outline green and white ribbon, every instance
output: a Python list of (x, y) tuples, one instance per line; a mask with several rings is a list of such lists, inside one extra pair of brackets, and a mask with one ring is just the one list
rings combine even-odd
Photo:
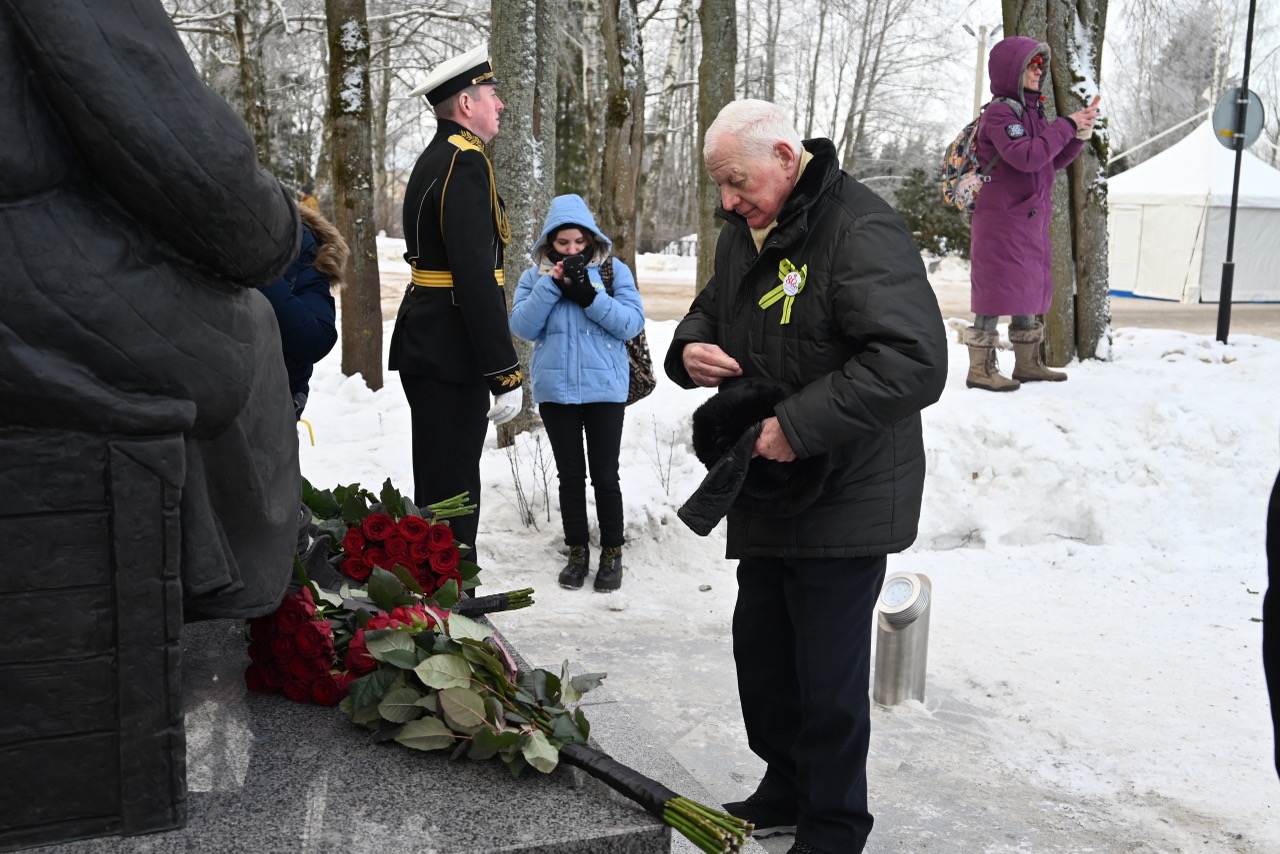
[(780, 300), (783, 300), (783, 309), (780, 324), (784, 325), (790, 322), (792, 308), (795, 297), (802, 291), (807, 277), (807, 264), (797, 268), (789, 259), (784, 259), (780, 262), (778, 276), (782, 282), (763, 296), (759, 301), (759, 306), (763, 309), (767, 309)]

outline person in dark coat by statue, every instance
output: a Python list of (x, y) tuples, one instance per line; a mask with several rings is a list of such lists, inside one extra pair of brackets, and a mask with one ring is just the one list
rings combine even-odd
[(749, 380), (766, 381), (731, 410), (755, 405), (772, 394), (764, 415), (746, 436), (758, 461), (795, 468), (796, 480), (819, 481), (805, 500), (738, 502), (728, 512), (726, 557), (739, 560), (732, 634), (741, 706), (749, 746), (767, 765), (755, 793), (725, 809), (755, 823), (757, 834), (795, 832), (794, 854), (854, 854), (863, 850), (873, 822), (867, 799), (866, 762), (870, 736), (869, 673), (874, 604), (885, 575), (887, 555), (907, 548), (916, 537), (926, 470), (920, 411), (940, 398), (946, 377), (947, 345), (941, 313), (909, 229), (885, 201), (841, 170), (834, 144), (825, 138), (803, 141), (780, 106), (747, 99), (726, 105), (705, 134), (705, 165), (719, 188), (723, 226), (715, 246), (714, 275), (677, 326), (663, 366), (680, 387), (721, 387), (718, 399)]
[(287, 191), (257, 163), (253, 140), (239, 116), (198, 76), (162, 4), (153, 0), (0, 0), (0, 246), (0, 419), (4, 428), (133, 437), (182, 436), (184, 455), (167, 475), (180, 488), (180, 577), (187, 616), (249, 618), (275, 610), (292, 575), (300, 492), (296, 431), (276, 319), (257, 287), (275, 280), (299, 253), (299, 217)]
[[(1014, 391), (1024, 382), (1066, 380), (1066, 373), (1049, 370), (1042, 361), (1043, 324), (1036, 317), (1048, 311), (1052, 297), (1051, 203), (1055, 172), (1067, 167), (1079, 154), (1090, 136), (1098, 114), (1097, 99), (1086, 109), (1051, 121), (1045, 116), (1041, 84), (1050, 56), (1048, 45), (1027, 37), (1015, 36), (1003, 39), (992, 48), (989, 60), (990, 88), (995, 98), (982, 114), (976, 138), (976, 154), (984, 169), (994, 161), (986, 183), (976, 200), (971, 225), (971, 304), (975, 317), (974, 325), (963, 332), (962, 340), (969, 348), (970, 366), (965, 385), (992, 391)], [(998, 320), (1000, 315), (1011, 316), (1009, 337), (1017, 356), (1012, 379), (1000, 374), (996, 354)]]

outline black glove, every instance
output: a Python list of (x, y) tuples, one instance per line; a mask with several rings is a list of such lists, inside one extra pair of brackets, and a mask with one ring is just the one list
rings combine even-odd
[(762, 424), (758, 422), (749, 427), (736, 442), (734, 446), (715, 463), (694, 493), (677, 511), (677, 516), (692, 530), (700, 536), (707, 536), (729, 511), (738, 497), (747, 476), (755, 443), (761, 432)]
[(587, 259), (583, 254), (566, 257), (563, 262), (563, 271), (561, 280), (554, 280), (559, 287), (563, 296), (584, 308), (588, 307), (595, 299), (596, 291), (589, 279), (587, 271)]

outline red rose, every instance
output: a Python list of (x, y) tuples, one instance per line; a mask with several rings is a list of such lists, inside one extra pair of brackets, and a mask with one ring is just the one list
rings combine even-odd
[(266, 666), (272, 663), (274, 659), (269, 641), (255, 639), (249, 645), (248, 651), (251, 661), (255, 664)]
[(349, 577), (357, 581), (363, 581), (368, 579), (371, 574), (372, 568), (365, 559), (358, 557), (347, 557), (342, 562), (340, 566), (340, 570)]
[(406, 558), (409, 553), (409, 541), (398, 535), (393, 535), (384, 540), (383, 547), (389, 559), (393, 560)]
[(348, 646), (345, 661), (346, 669), (360, 677), (377, 669), (377, 663), (368, 652), (364, 639), (364, 630), (362, 629), (356, 632)]
[(448, 524), (443, 522), (431, 524), (428, 536), (428, 543), (432, 552), (443, 550), (453, 545), (454, 541), (454, 536), (452, 531)]
[(400, 606), (394, 609), (390, 615), (392, 619), (397, 621), (402, 625), (408, 627), (425, 624), (427, 620), (423, 606), (419, 605), (412, 606)]
[(271, 652), (273, 657), (278, 664), (286, 664), (293, 658), (295, 651), (295, 646), (291, 636), (279, 635), (270, 641)]
[(409, 556), (412, 561), (418, 564), (426, 563), (429, 559), (430, 553), (430, 546), (426, 540), (417, 542), (411, 542), (409, 548)]
[(431, 573), (429, 565), (416, 564), (409, 569), (413, 578), (425, 592), (434, 587), (434, 575)]
[(332, 645), (332, 639), (326, 620), (323, 626), (321, 622), (313, 621), (303, 625), (295, 635), (294, 640), (296, 649), (299, 654), (308, 658), (319, 659), (331, 659), (333, 650)]
[(278, 665), (274, 663), (266, 668), (266, 674), (267, 683), (274, 691), (278, 691), (283, 687), (284, 679), (284, 674)]
[(390, 569), (390, 561), (384, 549), (377, 547), (369, 547), (365, 552), (362, 559), (372, 567), (379, 567), (385, 569)]
[(348, 529), (343, 541), (343, 551), (348, 555), (358, 555), (363, 551), (367, 544), (364, 536), (359, 528), (353, 527)]
[(309, 658), (297, 655), (289, 662), (286, 679), (291, 677), (309, 684), (328, 671), (330, 662), (326, 661), (322, 662), (314, 658)]
[(429, 535), (430, 524), (420, 516), (408, 515), (401, 519), (397, 524), (399, 535), (411, 543), (425, 541)]
[(276, 633), (276, 622), (273, 614), (252, 619), (249, 624), (249, 632), (251, 640), (267, 640)]
[(451, 580), (455, 581), (459, 589), (462, 589), (463, 582), (460, 573), (455, 569), (447, 572), (438, 574), (437, 579), (438, 586), (441, 587)]
[(443, 575), (451, 573), (457, 569), (460, 559), (459, 549), (455, 546), (449, 546), (447, 549), (433, 553), (430, 558), (432, 570), (438, 575)]
[(245, 672), (245, 679), (248, 690), (261, 694), (275, 694), (279, 689), (272, 686), (267, 667), (256, 663), (250, 665)]
[(276, 616), (277, 635), (293, 635), (309, 618), (297, 604), (295, 600), (286, 598), (277, 609)]
[(283, 692), (291, 701), (299, 703), (309, 703), (311, 696), (310, 683), (287, 676), (283, 688)]
[(311, 687), (311, 699), (315, 704), (325, 706), (333, 706), (338, 704), (346, 692), (346, 682), (342, 677), (329, 674), (325, 674), (314, 681)]
[(392, 517), (384, 513), (372, 513), (363, 520), (362, 527), (363, 534), (370, 540), (381, 542), (397, 530), (396, 524)]

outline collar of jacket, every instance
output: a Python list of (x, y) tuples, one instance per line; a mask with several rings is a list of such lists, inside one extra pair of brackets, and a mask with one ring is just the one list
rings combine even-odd
[(457, 134), (464, 134), (479, 139), (474, 133), (458, 123), (449, 119), (437, 118), (437, 129), (433, 141), (437, 140), (446, 139), (450, 136)]
[[(802, 141), (804, 146), (813, 156), (777, 217), (777, 228), (781, 228), (798, 215), (810, 209), (840, 176), (841, 172), (834, 143), (825, 137)], [(718, 216), (750, 233), (750, 228), (741, 214), (721, 208), (716, 211)]]

